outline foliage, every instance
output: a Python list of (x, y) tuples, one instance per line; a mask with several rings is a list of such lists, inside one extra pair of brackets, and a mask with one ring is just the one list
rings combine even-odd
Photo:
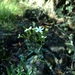
[(69, 0), (66, 0), (65, 4), (63, 4), (60, 8), (56, 8), (56, 12), (58, 16), (63, 17), (68, 16), (72, 11), (74, 7), (73, 3)]
[[(42, 45), (43, 47), (43, 45), (45, 41), (45, 40), (48, 30), (47, 28), (45, 29), (41, 26), (37, 27), (30, 27), (25, 29), (23, 34), (18, 34), (18, 38), (22, 38), (26, 39), (24, 40), (27, 46), (27, 50), (33, 52), (33, 51), (38, 55), (39, 55), (41, 51), (40, 52)], [(11, 65), (11, 67), (10, 71), (7, 67), (7, 71), (8, 75), (15, 75), (13, 74), (18, 75), (32, 75), (34, 74), (30, 72), (32, 72), (32, 69), (31, 69), (26, 72), (25, 71), (26, 67), (26, 63), (25, 59), (27, 59), (23, 56), (25, 55), (21, 55), (20, 59), (22, 60), (20, 62), (17, 66), (16, 68), (12, 63)]]
[[(60, 2), (63, 0), (56, 2), (57, 4), (50, 2), (53, 0), (47, 0), (49, 1), (43, 0), (11, 0), (2, 0), (4, 1), (0, 1), (0, 32), (1, 30), (0, 39), (0, 61), (7, 60), (11, 59), (10, 54), (10, 52), (11, 51), (11, 56), (14, 54), (18, 56), (19, 57), (20, 57), (20, 62), (17, 65), (10, 63), (10, 68), (6, 67), (8, 75), (33, 75), (33, 73), (32, 72), (35, 67), (36, 66), (31, 66), (27, 68), (26, 62), (29, 62), (27, 58), (27, 56), (31, 55), (33, 53), (36, 53), (29, 57), (32, 57), (28, 59), (34, 60), (35, 57), (36, 59), (35, 54), (36, 54), (37, 57), (41, 59), (38, 59), (42, 61), (41, 57), (42, 59), (43, 57), (43, 63), (44, 61), (49, 68), (49, 72), (51, 70), (53, 73), (57, 71), (56, 68), (60, 69), (61, 73), (63, 72), (61, 67), (63, 66), (61, 65), (65, 65), (64, 68), (67, 64), (64, 60), (64, 55), (67, 61), (69, 58), (73, 57), (71, 61), (74, 59), (75, 53), (73, 53), (75, 48), (74, 47), (75, 26), (75, 20), (74, 11), (75, 7), (74, 6), (75, 0), (73, 0), (73, 2), (69, 0), (65, 0), (65, 3), (61, 4)], [(46, 37), (47, 38), (49, 34), (51, 38), (55, 38), (57, 40), (53, 42), (55, 42), (58, 41), (56, 37), (51, 33), (54, 32), (56, 36), (57, 35), (65, 40), (65, 45), (67, 48), (63, 50), (67, 50), (68, 53), (66, 53), (66, 51), (61, 52), (61, 51), (56, 52), (58, 49), (54, 52), (53, 52), (48, 48), (43, 50), (46, 52), (41, 52), (42, 47), (45, 46), (44, 48), (48, 47), (45, 45), (46, 41)], [(10, 44), (12, 45), (11, 49), (10, 46), (9, 49), (10, 51), (9, 52), (6, 44), (5, 45), (5, 40), (9, 40), (10, 39), (8, 37), (13, 30), (17, 37), (17, 39), (23, 38), (23, 42), (18, 41), (18, 42)], [(38, 21), (34, 22), (32, 18), (36, 19), (36, 18), (40, 17), (43, 12), (44, 12), (44, 15), (47, 14), (45, 15), (49, 16), (50, 22), (48, 19), (46, 22), (47, 16), (43, 21), (39, 19)], [(24, 16), (23, 15), (27, 9), (29, 10), (33, 9), (35, 8), (36, 12), (32, 11), (32, 13), (29, 12), (29, 14), (32, 16), (27, 15), (31, 18), (29, 19)], [(14, 50), (12, 49), (16, 50), (17, 48), (17, 52), (13, 53), (10, 49)], [(19, 24), (23, 25), (23, 29), (22, 30), (19, 26)], [(39, 10), (36, 10), (38, 8), (40, 10), (44, 11), (39, 13), (37, 12)], [(26, 22), (28, 22), (30, 23), (30, 27), (29, 25), (27, 29), (26, 25), (28, 25), (29, 24)], [(55, 65), (57, 66), (54, 70), (53, 67)], [(51, 39), (48, 39), (47, 43), (49, 40), (52, 41)], [(53, 18), (53, 21), (51, 21), (51, 18)], [(60, 21), (62, 17), (63, 21)], [(36, 27), (36, 23), (38, 22), (38, 24)], [(58, 31), (56, 31), (55, 27), (56, 27)], [(20, 54), (22, 55), (21, 57), (18, 55)], [(61, 6), (57, 7), (59, 3), (59, 5)], [(53, 61), (53, 63), (49, 62), (52, 61)], [(27, 49), (25, 47), (26, 44)], [(51, 54), (50, 52), (50, 50), (52, 52)], [(38, 14), (37, 16), (36, 11)], [(47, 27), (45, 26), (50, 25)], [(54, 28), (51, 30), (49, 29)], [(23, 54), (26, 53), (27, 55)], [(31, 20), (32, 21), (32, 25), (31, 22)], [(38, 25), (40, 24), (41, 26)], [(17, 28), (19, 27), (20, 29)], [(46, 60), (47, 59), (48, 59), (48, 61)], [(35, 65), (34, 62), (33, 64)], [(11, 40), (10, 42), (12, 42)], [(26, 51), (24, 50), (26, 49)], [(37, 58), (36, 60), (38, 60)], [(50, 31), (52, 32), (49, 32)], [(54, 47), (53, 48), (54, 50)], [(47, 53), (49, 54), (46, 54)], [(48, 56), (49, 55), (51, 56)], [(31, 67), (33, 68), (30, 68)], [(28, 69), (30, 70), (27, 70)], [(45, 58), (46, 57), (46, 59)]]
[(12, 21), (17, 18), (16, 15), (21, 16), (23, 12), (24, 7), (22, 10), (22, 7), (19, 7), (22, 5), (18, 4), (20, 3), (15, 0), (12, 1), (8, 0), (2, 0), (4, 1), (0, 1), (0, 21), (7, 21), (5, 22), (10, 21)]
[[(48, 36), (46, 36), (48, 31), (47, 27), (44, 31), (44, 28), (41, 26), (37, 27), (31, 27), (27, 28), (24, 30), (24, 34), (20, 34), (19, 33), (18, 38), (24, 38), (25, 40), (26, 45), (27, 45), (28, 50), (33, 51), (37, 52), (36, 53), (40, 53), (40, 50), (42, 46), (43, 46), (45, 42), (45, 38)], [(35, 24), (35, 23), (34, 22), (34, 24)], [(35, 51), (35, 49), (36, 49), (36, 50)], [(38, 50), (39, 51), (37, 51), (37, 50)]]

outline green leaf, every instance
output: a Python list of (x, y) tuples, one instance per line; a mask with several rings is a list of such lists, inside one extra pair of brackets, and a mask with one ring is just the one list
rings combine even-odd
[(6, 72), (7, 70), (8, 75), (12, 75), (11, 74), (9, 70), (7, 66), (6, 68)]
[(72, 12), (72, 8), (74, 8), (70, 5), (71, 6), (66, 7), (66, 10), (70, 11), (69, 12), (69, 13)]

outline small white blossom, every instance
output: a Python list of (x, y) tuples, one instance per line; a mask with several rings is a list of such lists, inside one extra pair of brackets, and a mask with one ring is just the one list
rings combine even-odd
[(32, 29), (31, 25), (30, 27), (24, 30), (24, 32), (26, 32)]
[(20, 38), (20, 36), (22, 35), (18, 34), (18, 38)]
[(46, 38), (48, 36), (41, 36), (41, 38)]
[(72, 51), (71, 48), (70, 50), (68, 50), (69, 55)]
[(43, 33), (43, 29), (45, 29), (41, 26), (35, 28), (35, 32), (38, 32)]
[(24, 32), (26, 32), (30, 29), (25, 29)]
[(66, 1), (66, 5), (69, 4), (69, 1)]
[(30, 30), (33, 28), (30, 26), (29, 29)]

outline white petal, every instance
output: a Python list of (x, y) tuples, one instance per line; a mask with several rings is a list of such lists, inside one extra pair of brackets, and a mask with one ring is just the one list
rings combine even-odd
[(30, 30), (33, 28), (30, 26), (29, 29)]

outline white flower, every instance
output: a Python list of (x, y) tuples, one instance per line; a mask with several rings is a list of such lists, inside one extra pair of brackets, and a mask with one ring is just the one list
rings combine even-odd
[(22, 35), (18, 34), (18, 38), (20, 38), (20, 36)]
[(43, 29), (45, 29), (41, 26), (35, 28), (35, 32), (38, 32), (43, 33)]
[(24, 30), (24, 32), (26, 32), (32, 29), (31, 25), (30, 27)]
[(30, 26), (29, 29), (30, 30), (33, 28)]
[(48, 36), (41, 36), (41, 38), (46, 38)]

